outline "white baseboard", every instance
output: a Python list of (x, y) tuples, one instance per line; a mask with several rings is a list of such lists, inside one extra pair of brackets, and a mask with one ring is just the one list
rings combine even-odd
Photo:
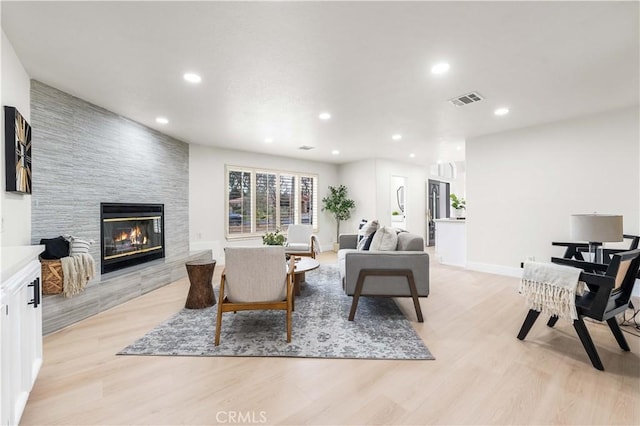
[(513, 277), (520, 278), (522, 277), (522, 269), (520, 268), (506, 267), (506, 266), (490, 264), (475, 262), (467, 262), (466, 267), (467, 269), (482, 272), (490, 273), (500, 275)]
[(320, 251), (322, 252), (329, 251), (333, 251), (333, 245), (331, 242), (330, 244), (326, 244), (324, 245), (320, 244)]

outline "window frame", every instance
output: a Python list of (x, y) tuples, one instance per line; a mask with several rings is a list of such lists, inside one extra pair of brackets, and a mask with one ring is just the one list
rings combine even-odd
[[(236, 240), (253, 238), (262, 236), (266, 231), (257, 231), (257, 211), (256, 207), (257, 203), (257, 174), (270, 174), (275, 175), (276, 189), (275, 187), (276, 201), (276, 208), (275, 217), (276, 229), (281, 229), (280, 218), (280, 194), (281, 176), (294, 176), (294, 219), (293, 224), (298, 224), (302, 223), (301, 205), (302, 195), (302, 187), (301, 182), (302, 178), (308, 178), (312, 179), (313, 186), (312, 195), (312, 201), (313, 207), (311, 212), (313, 225), (313, 232), (317, 233), (319, 229), (318, 219), (319, 197), (318, 191), (319, 181), (319, 175), (315, 173), (303, 172), (296, 172), (285, 170), (252, 167), (229, 165), (228, 163), (225, 167), (225, 176), (224, 180), (225, 190), (225, 236), (227, 240)], [(230, 233), (230, 225), (229, 221), (230, 207), (229, 176), (231, 172), (250, 173), (251, 220), (251, 231), (240, 233)]]

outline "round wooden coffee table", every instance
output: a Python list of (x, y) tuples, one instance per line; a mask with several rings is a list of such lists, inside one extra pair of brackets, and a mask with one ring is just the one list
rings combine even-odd
[(320, 265), (319, 261), (312, 258), (306, 257), (302, 257), (298, 258), (295, 258), (294, 281), (294, 294), (299, 297), (300, 293), (300, 287), (301, 283), (305, 281), (305, 273), (312, 270), (317, 269)]

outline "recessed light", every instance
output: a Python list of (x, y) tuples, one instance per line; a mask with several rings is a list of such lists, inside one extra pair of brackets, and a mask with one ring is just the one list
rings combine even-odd
[(443, 63), (439, 63), (435, 65), (431, 68), (431, 72), (434, 74), (443, 74), (447, 72), (450, 68), (450, 64), (444, 62)]
[(332, 155), (339, 155), (340, 153), (340, 151), (338, 150), (332, 150)]
[(318, 115), (319, 119), (324, 120), (329, 120), (331, 118), (331, 114), (327, 112), (323, 112)]
[(409, 156), (411, 158), (415, 158), (415, 154), (414, 153), (410, 153)]
[(168, 124), (169, 120), (167, 118), (163, 117), (157, 117), (155, 121), (160, 124)]
[(267, 138), (263, 141), (266, 143), (271, 143), (273, 142), (273, 138)]
[(461, 146), (457, 146), (456, 149), (458, 151), (459, 151), (463, 148)]
[(194, 73), (185, 73), (183, 76), (183, 77), (187, 82), (194, 83), (200, 83), (202, 79), (200, 76)]
[(402, 139), (402, 135), (400, 134), (394, 134), (393, 136), (392, 134), (392, 139), (396, 141), (400, 140)]
[(442, 164), (443, 162), (443, 160), (439, 159), (437, 160), (437, 164)]
[(503, 107), (496, 109), (494, 112), (495, 115), (499, 116), (503, 116), (509, 113), (509, 109), (505, 107)]

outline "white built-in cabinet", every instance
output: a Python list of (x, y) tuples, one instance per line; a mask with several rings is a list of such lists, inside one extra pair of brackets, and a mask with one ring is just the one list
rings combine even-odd
[(42, 250), (41, 246), (29, 246), (25, 247), (2, 247), (2, 282), (0, 288), (0, 422), (1, 426), (18, 425), (28, 398), (42, 364), (42, 337), (41, 272), (40, 264), (36, 257)]
[(443, 264), (464, 267), (466, 267), (466, 229), (465, 220), (447, 219), (435, 219), (435, 254), (438, 261)]

